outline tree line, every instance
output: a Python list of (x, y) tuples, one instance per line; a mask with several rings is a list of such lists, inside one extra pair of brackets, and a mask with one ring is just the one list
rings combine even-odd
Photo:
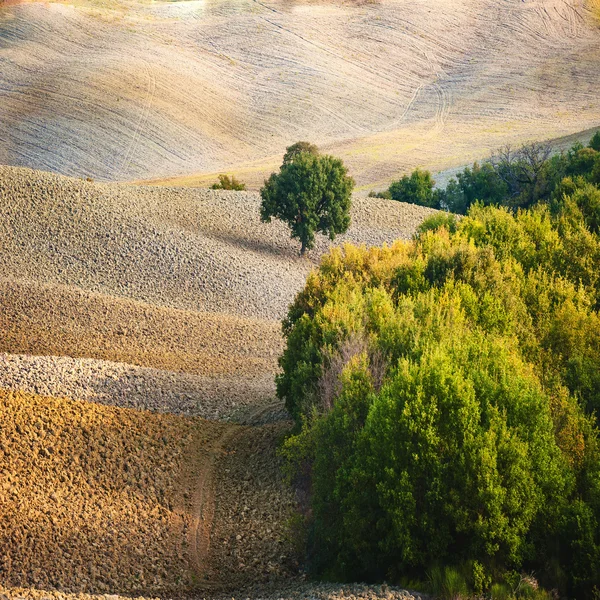
[(372, 195), (449, 211), (458, 214), (465, 214), (476, 201), (485, 205), (507, 206), (512, 209), (528, 208), (539, 202), (551, 202), (556, 196), (556, 190), (565, 178), (582, 179), (595, 185), (600, 184), (600, 130), (592, 138), (587, 148), (578, 142), (569, 151), (552, 155), (550, 143), (530, 143), (515, 149), (507, 145), (494, 153), (490, 159), (480, 164), (476, 162), (463, 170), (450, 180), (445, 188), (436, 188), (430, 171), (418, 169), (393, 182), (385, 192)]
[[(537, 147), (501, 157), (480, 167), (467, 169), (443, 193), (448, 208), (449, 188), (466, 214), (462, 219), (441, 211), (423, 223), (413, 241), (382, 248), (334, 248), (295, 299), (282, 326), (287, 346), (280, 360), (277, 390), (297, 425), (282, 447), (290, 474), (306, 498), (296, 521), (297, 537), (304, 539), (309, 567), (317, 577), (341, 580), (385, 581), (426, 588), (443, 597), (534, 598), (598, 598), (600, 591), (600, 225), (599, 134), (588, 148), (578, 147), (553, 158)], [(389, 191), (410, 189), (412, 198), (419, 197), (419, 181), (432, 190), (427, 175), (420, 171)]]

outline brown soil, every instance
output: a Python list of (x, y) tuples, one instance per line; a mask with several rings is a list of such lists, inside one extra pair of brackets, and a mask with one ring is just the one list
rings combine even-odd
[(294, 494), (285, 481), (281, 467), (282, 463), (276, 452), (282, 436), (289, 430), (289, 422), (258, 427), (244, 428), (224, 444), (225, 453), (216, 474), (215, 527), (213, 536), (211, 556), (225, 577), (223, 581), (228, 589), (243, 589), (250, 584), (263, 583), (279, 583), (297, 578), (300, 564), (288, 524), (295, 507)]
[[(423, 594), (386, 585), (370, 586), (358, 584), (308, 583), (294, 581), (286, 583), (266, 586), (262, 585), (254, 586), (235, 592), (211, 592), (210, 595), (200, 594), (196, 598), (211, 598), (211, 600), (358, 600), (429, 600), (429, 597)], [(43, 591), (32, 588), (8, 588), (0, 585), (0, 600), (9, 598), (33, 600), (48, 600), (52, 599), (61, 600), (132, 600), (129, 596), (80, 593), (75, 594)], [(141, 597), (133, 600), (147, 600)]]
[(138, 590), (155, 593), (190, 588), (193, 584), (189, 552), (184, 540), (194, 521), (184, 499), (192, 492), (188, 486), (180, 484), (189, 469), (188, 460), (191, 452), (209, 453), (215, 439), (219, 439), (224, 426), (204, 421), (100, 406), (95, 404), (0, 391), (1, 491), (2, 517), (0, 521), (1, 572), (3, 585), (101, 592), (110, 591), (132, 592)]
[(226, 315), (210, 314), (158, 307), (138, 302), (90, 293), (74, 288), (59, 286), (51, 286), (0, 280), (0, 351), (4, 352), (97, 358), (174, 371), (205, 375), (224, 374), (254, 376), (274, 372), (278, 355), (283, 346), (277, 322), (255, 320)]
[(2, 584), (7, 587), (31, 586), (43, 589), (95, 592), (184, 593), (205, 588), (213, 590), (234, 588), (268, 582), (275, 583), (298, 575), (298, 565), (286, 535), (286, 523), (294, 505), (293, 494), (284, 481), (275, 452), (279, 439), (290, 425), (285, 424), (250, 427), (219, 424), (195, 418), (162, 415), (0, 390), (1, 505), (0, 534)]

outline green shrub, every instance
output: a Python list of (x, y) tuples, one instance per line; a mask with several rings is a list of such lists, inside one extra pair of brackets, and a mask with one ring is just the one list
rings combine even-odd
[(485, 567), (479, 561), (473, 561), (471, 568), (471, 578), (472, 582), (471, 586), (475, 594), (480, 597), (489, 589), (492, 583), (492, 578), (486, 571)]
[(470, 167), (465, 168), (450, 179), (445, 189), (434, 189), (434, 182), (429, 172), (418, 169), (391, 184), (387, 193), (393, 199), (446, 210), (459, 214), (466, 214), (474, 204), (504, 206), (514, 211), (520, 208), (529, 208), (539, 202), (549, 203), (554, 199), (563, 197), (558, 191), (563, 178), (580, 179), (596, 186), (600, 185), (600, 132), (597, 132), (590, 142), (589, 146), (584, 148), (580, 143), (575, 144), (568, 152), (551, 155), (551, 147), (546, 143), (526, 144), (516, 149), (508, 147), (499, 149), (489, 160), (481, 164), (476, 162)]
[(512, 600), (513, 597), (512, 590), (507, 584), (497, 583), (491, 586), (490, 594), (491, 600)]
[(392, 183), (389, 188), (391, 199), (403, 202), (411, 203), (434, 208), (439, 208), (439, 198), (434, 189), (435, 182), (433, 180), (430, 172), (417, 169), (410, 176), (405, 175), (400, 179)]
[(234, 175), (230, 176), (221, 173), (218, 177), (218, 183), (214, 183), (210, 188), (216, 190), (220, 189), (227, 190), (242, 191), (246, 190), (246, 186), (243, 182), (238, 181)]
[(466, 214), (471, 205), (478, 201), (486, 205), (500, 205), (508, 196), (508, 186), (491, 163), (484, 163), (480, 166), (476, 161), (471, 168), (467, 167), (463, 171), (458, 173), (456, 178), (452, 178), (446, 188), (444, 196), (444, 204), (448, 211), (462, 214)]
[(431, 591), (435, 597), (444, 600), (457, 600), (467, 597), (469, 592), (465, 579), (457, 569), (450, 567), (433, 567), (429, 572), (428, 577), (428, 581)]
[(456, 233), (458, 221), (456, 215), (446, 212), (440, 212), (427, 218), (417, 227), (417, 236), (421, 235), (428, 231), (435, 231), (443, 227), (445, 227), (451, 234)]

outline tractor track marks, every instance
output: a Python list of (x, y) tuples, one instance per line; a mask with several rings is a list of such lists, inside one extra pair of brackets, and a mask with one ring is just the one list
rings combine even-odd
[[(149, 4), (128, 0), (103, 10), (80, 0), (78, 5), (28, 3), (11, 5), (0, 10), (0, 95), (0, 159), (9, 163), (106, 180), (144, 180), (185, 174), (246, 171), (249, 185), (259, 186), (292, 138), (310, 139), (346, 160), (361, 187), (419, 165), (436, 170), (439, 146), (447, 147), (446, 155), (485, 157), (489, 148), (538, 137), (558, 137), (598, 125), (600, 109), (588, 100), (595, 95), (598, 59), (597, 27), (584, 0), (553, 0), (518, 2), (433, 0), (433, 4), (383, 0), (375, 5), (344, 3), (310, 4), (247, 0), (185, 6), (179, 2)], [(425, 131), (431, 132), (408, 152), (403, 140)], [(531, 91), (539, 91), (539, 99), (532, 101)], [(587, 57), (570, 70), (577, 57)], [(436, 101), (435, 85), (442, 89)], [(432, 112), (433, 101), (442, 108)], [(488, 143), (478, 142), (484, 132)]]

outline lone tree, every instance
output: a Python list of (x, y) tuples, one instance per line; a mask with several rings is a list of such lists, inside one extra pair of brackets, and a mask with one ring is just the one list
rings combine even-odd
[(317, 148), (307, 142), (298, 142), (288, 148), (278, 174), (273, 172), (260, 191), (262, 197), (261, 220), (270, 223), (272, 216), (287, 223), (291, 230), (291, 237), (301, 241), (301, 255), (314, 246), (315, 231), (327, 234), (332, 241), (337, 234), (344, 233), (350, 224), (351, 193), (354, 185), (353, 179), (347, 175), (347, 171), (341, 160), (328, 155), (319, 154)]

